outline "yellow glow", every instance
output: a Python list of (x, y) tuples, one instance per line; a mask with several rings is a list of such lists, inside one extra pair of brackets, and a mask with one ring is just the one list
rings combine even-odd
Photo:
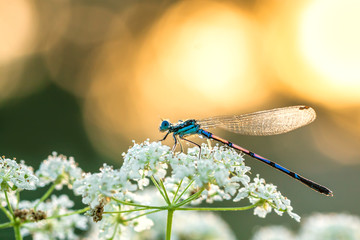
[(125, 149), (119, 149), (119, 141), (126, 141), (130, 144), (132, 139), (141, 141), (147, 137), (157, 141), (162, 135), (158, 130), (160, 118), (168, 118), (175, 122), (180, 119), (209, 117), (216, 115), (241, 113), (258, 104), (266, 97), (267, 89), (259, 83), (260, 73), (255, 46), (257, 38), (255, 38), (256, 26), (245, 13), (236, 6), (214, 1), (181, 1), (170, 8), (159, 19), (141, 38), (135, 38), (131, 31), (125, 31), (139, 12), (147, 12), (151, 4), (141, 5), (129, 13), (129, 18), (123, 18), (114, 26), (117, 30), (113, 41), (109, 41), (96, 51), (86, 67), (87, 74), (80, 77), (89, 81), (89, 87), (85, 87), (86, 98), (84, 106), (84, 119), (89, 136), (97, 149), (107, 155), (117, 156)]
[(360, 1), (354, 0), (334, 1), (322, 0), (318, 0), (311, 3), (303, 13), (300, 29), (300, 46), (305, 57), (314, 68), (329, 79), (329, 83), (341, 88), (346, 84), (346, 91), (356, 87), (358, 95), (360, 88), (360, 13)]
[(357, 24), (360, 20), (356, 12), (360, 12), (360, 4), (349, 1), (327, 1), (295, 0), (280, 3), (275, 1), (272, 2), (272, 11), (263, 20), (264, 32), (266, 30), (265, 47), (268, 52), (269, 61), (276, 77), (282, 80), (283, 85), (278, 85), (290, 95), (294, 94), (309, 101), (313, 101), (334, 108), (346, 106), (360, 104), (360, 56), (359, 33)]
[(1, 34), (0, 41), (0, 64), (9, 62), (15, 58), (25, 55), (30, 52), (33, 42), (34, 38), (35, 22), (35, 18), (33, 10), (33, 6), (26, 0), (13, 0), (11, 1), (0, 1), (0, 30)]
[(35, 70), (27, 72), (26, 76), (22, 75), (27, 66), (28, 62), (22, 58), (32, 53), (36, 50), (35, 41), (37, 38), (36, 33), (38, 21), (33, 3), (33, 1), (21, 0), (15, 0), (11, 1), (0, 1), (0, 93), (0, 105), (6, 99), (14, 97), (18, 98), (36, 91), (44, 82), (40, 71)]
[[(136, 41), (129, 32), (125, 25), (118, 22), (114, 26), (117, 32), (121, 31), (120, 37), (113, 41), (105, 42), (93, 55), (83, 74), (83, 79), (87, 79), (87, 84), (79, 82), (76, 89), (80, 91), (82, 86), (82, 92), (77, 93), (84, 95), (83, 119), (90, 139), (97, 150), (105, 155), (118, 159), (124, 149), (120, 149), (119, 146), (122, 141), (127, 141), (125, 145), (129, 145), (133, 139), (139, 140), (138, 136), (142, 134), (142, 119), (137, 117), (137, 107), (134, 103), (138, 101), (136, 91), (133, 87), (132, 74), (132, 58), (136, 50)], [(139, 139), (144, 140), (144, 137)]]
[(226, 8), (216, 13), (217, 9), (212, 8), (195, 13), (190, 18), (176, 24), (171, 32), (168, 33), (170, 38), (165, 50), (162, 54), (171, 56), (171, 59), (165, 58), (163, 63), (163, 67), (168, 69), (174, 75), (178, 75), (188, 86), (193, 87), (204, 94), (208, 93), (227, 94), (229, 99), (233, 98), (235, 94), (239, 94), (239, 89), (232, 88), (232, 84), (235, 84), (240, 81), (243, 82), (249, 67), (249, 45), (244, 26), (247, 24), (238, 12)]
[[(149, 37), (145, 41), (138, 60), (136, 70), (138, 85), (146, 102), (165, 114), (172, 113), (175, 107), (177, 114), (183, 113), (190, 114), (200, 113), (225, 114), (217, 110), (222, 109), (234, 114), (234, 108), (243, 109), (258, 104), (266, 95), (266, 88), (260, 85), (259, 80), (261, 73), (255, 47), (257, 40), (255, 36), (257, 27), (246, 14), (234, 5), (212, 1), (201, 2), (183, 1), (168, 11), (158, 22), (151, 31)], [(165, 103), (163, 99), (169, 99)]]

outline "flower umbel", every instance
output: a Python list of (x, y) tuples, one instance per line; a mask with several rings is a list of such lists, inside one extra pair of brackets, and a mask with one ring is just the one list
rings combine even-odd
[[(212, 147), (202, 143), (201, 152), (199, 147), (189, 148), (186, 153), (171, 151), (169, 147), (158, 142), (152, 142), (148, 140), (140, 144), (136, 144), (123, 154), (124, 161), (120, 170), (104, 164), (97, 173), (84, 173), (77, 165), (74, 159), (59, 155), (55, 152), (40, 164), (35, 176), (32, 170), (22, 162), (18, 163), (14, 160), (4, 158), (0, 158), (0, 202), (0, 208), (10, 222), (0, 224), (0, 228), (14, 227), (15, 239), (21, 240), (23, 235), (31, 235), (35, 239), (77, 239), (74, 229), (86, 230), (89, 217), (79, 215), (85, 213), (92, 218), (94, 228), (99, 230), (94, 238), (105, 239), (135, 239), (134, 234), (149, 230), (158, 220), (150, 216), (162, 216), (166, 221), (165, 239), (168, 240), (182, 232), (177, 223), (172, 234), (172, 222), (175, 211), (182, 211), (181, 215), (186, 219), (189, 211), (240, 211), (254, 209), (254, 214), (263, 218), (273, 210), (280, 216), (285, 212), (299, 222), (300, 217), (292, 211), (290, 200), (283, 196), (273, 184), (268, 184), (257, 175), (252, 181), (249, 175), (250, 167), (246, 166), (242, 155), (227, 147), (218, 145)], [(51, 194), (56, 190), (61, 190), (64, 185), (82, 197), (82, 201), (87, 207), (80, 209), (69, 210), (75, 205), (66, 195), (56, 196)], [(219, 235), (218, 231), (210, 231), (214, 228), (199, 223), (199, 225), (184, 225), (186, 229), (191, 229), (207, 239), (218, 239)], [(41, 198), (32, 202), (20, 200), (20, 190), (34, 190), (36, 186), (43, 187), (49, 185)], [(231, 201), (238, 202), (247, 198), (251, 205), (231, 207), (199, 207), (198, 204), (204, 202), (210, 204), (216, 201)], [(163, 200), (154, 202), (156, 193), (143, 194), (151, 186)], [(208, 219), (212, 215), (203, 215)], [(229, 234), (228, 239), (234, 238)]]
[(25, 165), (24, 160), (18, 163), (14, 160), (3, 157), (0, 157), (0, 191), (6, 191), (20, 189), (32, 190), (36, 189), (36, 185), (39, 181), (37, 177), (33, 174), (33, 169)]
[[(92, 209), (87, 213), (98, 219), (102, 219), (99, 223), (103, 232), (107, 232), (106, 237), (117, 236), (126, 232), (124, 228), (130, 226), (137, 232), (148, 228), (153, 224), (145, 215), (161, 211), (168, 211), (168, 218), (172, 216), (173, 211), (195, 210), (214, 211), (236, 211), (254, 208), (254, 214), (260, 217), (264, 217), (273, 210), (281, 216), (285, 211), (299, 222), (300, 217), (291, 211), (290, 200), (281, 195), (274, 185), (268, 184), (258, 176), (252, 182), (248, 174), (251, 168), (246, 166), (242, 155), (231, 149), (221, 146), (210, 147), (204, 144), (201, 147), (201, 155), (199, 155), (199, 147), (189, 148), (187, 153), (173, 153), (168, 146), (164, 146), (159, 142), (152, 142), (146, 141), (140, 144), (136, 144), (123, 154), (124, 160), (122, 167), (118, 170), (106, 165), (101, 168), (99, 173), (92, 174), (88, 173), (74, 183), (74, 191), (83, 196), (83, 203), (88, 204)], [(250, 201), (251, 206), (227, 208), (205, 208), (189, 207), (188, 204), (198, 204), (204, 201), (210, 203), (217, 201), (232, 200), (236, 202), (246, 198)], [(150, 182), (154, 184), (166, 204), (152, 205), (143, 198), (138, 192), (149, 186)], [(171, 238), (171, 225), (168, 224), (166, 240)], [(93, 215), (101, 212), (101, 218)], [(115, 224), (117, 229), (108, 229)], [(99, 204), (101, 204), (101, 211), (97, 211)]]
[[(74, 233), (75, 228), (82, 230), (87, 230), (87, 217), (77, 214), (73, 214), (75, 215), (66, 216), (66, 219), (56, 218), (57, 217), (47, 218), (44, 215), (44, 219), (39, 219), (42, 221), (37, 221), (25, 224), (21, 231), (24, 236), (32, 234), (33, 239), (43, 240), (52, 239), (78, 239), (78, 236)], [(62, 195), (58, 197), (54, 195), (52, 195), (49, 201), (43, 202), (39, 204), (37, 212), (41, 212), (46, 213), (47, 216), (60, 216), (66, 214), (70, 212), (70, 208), (75, 204), (69, 199), (67, 195)], [(23, 201), (19, 205), (19, 209), (27, 210), (31, 211), (37, 202)]]
[(292, 212), (293, 208), (290, 205), (291, 201), (285, 197), (278, 191), (276, 186), (272, 184), (266, 184), (264, 179), (260, 178), (258, 174), (252, 183), (250, 183), (248, 187), (240, 189), (237, 195), (234, 199), (234, 201), (238, 201), (246, 197), (248, 198), (251, 203), (255, 203), (262, 199), (263, 203), (255, 208), (254, 213), (256, 215), (263, 218), (265, 217), (267, 213), (270, 213), (273, 207), (277, 214), (281, 216), (283, 212), (287, 212), (292, 218), (299, 222), (300, 220), (300, 216)]
[(82, 169), (78, 168), (74, 158), (70, 157), (68, 160), (64, 155), (59, 155), (54, 151), (51, 156), (50, 154), (47, 159), (42, 162), (39, 168), (36, 172), (37, 177), (41, 180), (39, 183), (40, 186), (44, 186), (50, 183), (55, 183), (56, 189), (62, 189), (63, 185), (67, 184), (70, 189), (74, 181), (80, 178), (82, 174)]

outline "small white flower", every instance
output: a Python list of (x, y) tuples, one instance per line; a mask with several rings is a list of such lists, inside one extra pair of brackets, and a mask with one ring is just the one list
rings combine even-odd
[[(173, 170), (171, 178), (173, 179), (172, 182), (181, 182), (179, 181), (184, 178), (196, 180), (190, 189), (195, 191), (197, 188), (206, 187), (200, 198), (191, 203), (199, 203), (205, 199), (209, 204), (214, 201), (229, 200), (238, 190), (241, 186), (241, 184), (245, 186), (249, 183), (250, 179), (246, 174), (249, 172), (250, 168), (245, 166), (243, 157), (232, 149), (216, 146), (210, 149), (206, 144), (202, 144), (201, 155), (199, 159), (199, 147), (189, 148), (188, 150), (188, 154), (180, 153), (181, 154), (176, 153), (174, 157), (170, 161), (170, 165)], [(185, 199), (188, 195), (184, 195)]]
[(24, 160), (18, 163), (14, 160), (9, 159), (4, 157), (0, 157), (0, 191), (6, 191), (20, 189), (32, 190), (36, 189), (36, 185), (39, 180), (33, 173), (33, 169), (25, 165)]
[(172, 153), (169, 147), (163, 145), (159, 142), (154, 142), (150, 143), (148, 140), (143, 143), (139, 144), (134, 143), (134, 146), (128, 150), (128, 152), (123, 154), (124, 160), (123, 164), (120, 170), (120, 175), (127, 180), (139, 181), (142, 179), (149, 177), (153, 175), (157, 178), (163, 178), (166, 174), (168, 168), (167, 163), (172, 157)]
[[(32, 235), (34, 240), (61, 239), (80, 239), (74, 232), (75, 228), (82, 230), (86, 230), (88, 221), (87, 217), (76, 214), (64, 217), (53, 219), (45, 219), (38, 222), (33, 222), (22, 225), (21, 232), (23, 236)], [(47, 217), (55, 215), (60, 215), (65, 214), (70, 212), (69, 208), (73, 207), (74, 203), (69, 199), (67, 195), (62, 195), (58, 197), (53, 194), (48, 201), (40, 203), (37, 209), (42, 211), (46, 213)], [(32, 202), (26, 201), (21, 201), (19, 204), (19, 209), (30, 209), (34, 207), (37, 201)]]
[(114, 170), (111, 166), (104, 164), (99, 173), (89, 174), (91, 173), (84, 174), (82, 178), (75, 181), (73, 186), (75, 194), (82, 195), (82, 202), (89, 205), (93, 208), (98, 205), (102, 202), (104, 198), (110, 197), (114, 194), (118, 194), (120, 190), (125, 190), (121, 184), (120, 178), (118, 170)]
[(135, 225), (133, 222), (134, 227), (134, 231), (139, 232), (141, 232), (145, 230), (149, 230), (154, 224), (152, 220), (144, 216), (137, 218)]
[[(136, 144), (123, 154), (124, 162), (120, 169), (114, 169), (110, 166), (104, 165), (100, 172), (92, 174), (88, 173), (74, 183), (74, 190), (76, 194), (81, 194), (83, 203), (90, 205), (92, 212), (96, 212), (96, 208), (100, 205), (106, 209), (111, 208), (124, 210), (125, 204), (121, 204), (120, 201), (136, 204), (144, 204), (144, 199), (139, 198), (138, 191), (144, 189), (149, 186), (151, 177), (155, 178), (161, 188), (166, 188), (166, 198), (177, 203), (185, 200), (194, 194), (203, 191), (189, 204), (198, 204), (204, 201), (211, 203), (215, 201), (231, 200), (238, 201), (247, 197), (252, 204), (261, 204), (254, 209), (254, 214), (264, 217), (274, 209), (276, 213), (280, 215), (286, 212), (299, 222), (300, 217), (291, 211), (290, 201), (281, 195), (273, 184), (266, 184), (264, 180), (257, 176), (252, 183), (248, 175), (250, 168), (245, 165), (243, 157), (234, 150), (221, 146), (210, 148), (205, 144), (202, 145), (200, 158), (198, 147), (189, 148), (187, 153), (173, 153), (168, 146), (164, 146), (159, 142), (152, 142), (148, 140), (140, 144)], [(119, 223), (119, 230), (123, 231), (121, 221), (126, 219), (111, 218), (104, 215), (106, 222)], [(145, 229), (140, 225), (136, 225), (136, 230)], [(114, 199), (120, 200), (115, 205)], [(127, 216), (131, 215), (138, 216), (133, 212)]]
[(40, 180), (39, 186), (44, 186), (50, 183), (56, 183), (56, 189), (62, 189), (63, 185), (67, 184), (70, 189), (73, 183), (76, 179), (80, 179), (82, 174), (82, 170), (78, 167), (74, 159), (71, 156), (68, 160), (64, 155), (59, 155), (54, 151), (47, 159), (42, 162), (39, 168), (36, 172), (36, 174)]
[(254, 210), (254, 215), (256, 215), (262, 218), (265, 218), (267, 214), (271, 212), (272, 209), (270, 205), (266, 202), (265, 202), (260, 206), (256, 207)]
[(275, 185), (271, 184), (266, 184), (264, 179), (260, 178), (258, 174), (253, 183), (250, 183), (247, 187), (240, 189), (237, 195), (234, 199), (234, 201), (238, 201), (242, 199), (247, 197), (252, 204), (258, 203), (260, 201), (264, 201), (261, 205), (256, 207), (254, 210), (254, 214), (260, 217), (264, 218), (267, 214), (271, 212), (273, 208), (278, 215), (282, 215), (286, 211), (289, 215), (289, 216), (293, 218), (299, 222), (300, 220), (300, 216), (292, 212), (293, 209), (290, 204), (290, 200), (283, 196), (281, 194), (277, 189)]

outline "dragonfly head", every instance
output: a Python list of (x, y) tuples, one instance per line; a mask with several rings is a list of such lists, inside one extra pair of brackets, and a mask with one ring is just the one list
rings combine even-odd
[(161, 132), (168, 131), (170, 129), (171, 125), (171, 123), (167, 120), (163, 120), (159, 128), (159, 129)]

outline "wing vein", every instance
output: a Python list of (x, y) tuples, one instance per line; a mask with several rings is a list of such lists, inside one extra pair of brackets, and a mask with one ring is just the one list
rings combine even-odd
[(282, 134), (296, 129), (306, 125), (314, 121), (316, 117), (315, 111), (310, 107), (300, 105), (298, 106), (293, 106), (262, 111), (240, 115), (230, 116), (220, 116), (204, 119), (197, 121), (202, 128), (209, 128), (220, 127), (239, 134), (248, 135), (260, 136)]

